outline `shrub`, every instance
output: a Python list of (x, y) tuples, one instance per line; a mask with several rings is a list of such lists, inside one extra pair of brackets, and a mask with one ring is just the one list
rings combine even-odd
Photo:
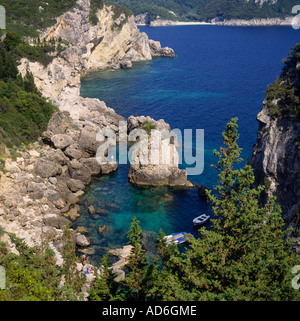
[(151, 130), (156, 128), (154, 124), (147, 120), (143, 123), (142, 129), (144, 129), (149, 136), (151, 134)]

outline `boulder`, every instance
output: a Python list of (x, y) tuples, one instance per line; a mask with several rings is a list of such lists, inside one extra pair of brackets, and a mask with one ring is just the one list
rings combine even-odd
[(65, 155), (60, 149), (51, 149), (51, 150), (47, 155), (47, 159), (53, 162), (57, 163), (62, 166), (68, 164), (69, 160)]
[(58, 184), (57, 183), (57, 178), (55, 177), (49, 177), (49, 182), (54, 185)]
[(76, 243), (77, 245), (82, 247), (86, 247), (90, 245), (90, 243), (87, 238), (83, 235), (82, 234), (78, 234), (76, 237)]
[(73, 139), (69, 135), (63, 134), (57, 134), (51, 137), (52, 144), (53, 143), (55, 147), (55, 148), (63, 150), (64, 149), (71, 145), (73, 143)]
[(62, 172), (62, 168), (59, 164), (55, 163), (43, 158), (39, 159), (35, 162), (34, 171), (35, 174), (43, 178), (48, 178), (53, 176), (60, 175)]
[(128, 176), (129, 182), (136, 185), (153, 186), (172, 186), (189, 187), (193, 186), (187, 179), (187, 172), (178, 168), (179, 160), (179, 155), (176, 146), (178, 145), (178, 141), (175, 135), (171, 131), (170, 126), (165, 121), (161, 119), (157, 121), (149, 117), (142, 116), (138, 117), (130, 116), (128, 119), (128, 132), (138, 128), (143, 128), (145, 122), (152, 123), (155, 130), (151, 132), (151, 137), (145, 133), (146, 136), (141, 139), (136, 152), (132, 153), (130, 161), (130, 168)]
[(68, 179), (66, 182), (67, 185), (69, 189), (73, 192), (77, 192), (84, 189), (85, 187), (82, 181), (75, 179)]
[(64, 134), (66, 131), (69, 125), (70, 121), (69, 117), (63, 113), (59, 112), (55, 112), (57, 113), (54, 113), (50, 120), (48, 124), (47, 131), (43, 133), (42, 138), (44, 141), (49, 142), (51, 141), (51, 137), (54, 135), (59, 134)]
[(158, 41), (149, 40), (149, 44), (151, 52), (151, 55), (154, 57), (160, 56), (163, 57), (174, 57), (176, 56), (173, 49), (172, 49), (168, 47), (162, 48), (160, 42)]
[(90, 155), (95, 155), (99, 146), (102, 144), (96, 140), (97, 132), (93, 127), (86, 127), (82, 129), (78, 142), (79, 147), (85, 152), (89, 154)]
[(125, 60), (120, 63), (120, 68), (123, 69), (131, 69), (132, 67), (132, 62), (129, 60)]
[(12, 162), (8, 160), (6, 160), (5, 165), (5, 169), (11, 173), (12, 174), (21, 172), (21, 170), (17, 163), (16, 162)]
[(70, 221), (67, 219), (63, 217), (59, 216), (55, 214), (46, 214), (43, 218), (44, 224), (47, 226), (53, 227), (57, 229), (64, 229), (62, 228), (66, 225), (70, 225)]
[(83, 154), (78, 144), (73, 144), (66, 148), (66, 150), (64, 152), (66, 156), (67, 156), (71, 159), (80, 159), (83, 155)]
[(158, 165), (156, 166), (147, 166), (136, 169), (132, 168), (131, 167), (128, 176), (129, 182), (136, 185), (151, 186), (174, 186), (190, 187), (194, 186), (187, 180), (187, 174), (185, 170), (182, 170), (175, 167), (171, 168), (165, 165)]
[(44, 196), (46, 197), (48, 201), (52, 203), (57, 209), (62, 209), (66, 206), (66, 202), (65, 201), (59, 193), (53, 190), (49, 190), (47, 191), (46, 191)]
[(91, 205), (88, 207), (88, 211), (90, 214), (94, 214), (95, 213), (95, 209), (94, 209), (93, 205)]
[(80, 218), (80, 214), (78, 212), (79, 208), (80, 207), (76, 206), (72, 208), (71, 208), (69, 212), (65, 215), (68, 217), (73, 221), (75, 221), (79, 216)]
[(112, 172), (117, 170), (118, 167), (118, 163), (113, 161), (112, 162), (108, 162), (103, 164), (101, 164), (101, 174), (108, 174)]
[(107, 226), (105, 225), (101, 227), (100, 226), (98, 230), (99, 234), (105, 233), (103, 232), (106, 230)]
[(92, 175), (96, 175), (100, 174), (102, 167), (99, 163), (95, 157), (89, 157), (91, 158), (87, 158), (81, 159), (81, 163), (86, 166), (86, 167), (90, 169)]
[(69, 173), (72, 179), (80, 180), (81, 181), (85, 184), (91, 183), (90, 182), (92, 173), (90, 169), (83, 164), (82, 164), (75, 159), (71, 161), (69, 165)]
[(78, 226), (76, 230), (76, 232), (80, 233), (81, 234), (87, 233), (88, 231), (85, 227), (79, 226)]

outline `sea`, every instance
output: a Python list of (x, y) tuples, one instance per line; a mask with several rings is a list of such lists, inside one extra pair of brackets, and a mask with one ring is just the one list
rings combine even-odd
[[(213, 152), (222, 146), (222, 133), (232, 116), (238, 118), (239, 144), (243, 161), (239, 166), (244, 166), (256, 141), (258, 126), (256, 116), (262, 107), (266, 89), (280, 74), (284, 60), (293, 46), (300, 41), (300, 31), (288, 26), (248, 27), (208, 26), (140, 27), (140, 31), (146, 33), (150, 39), (161, 41), (162, 46), (173, 47), (177, 58), (155, 58), (150, 61), (133, 63), (133, 69), (98, 72), (94, 72), (82, 78), (81, 96), (85, 97), (98, 98), (126, 118), (130, 116), (148, 115), (156, 120), (163, 119), (174, 129), (191, 129), (195, 134), (197, 129), (204, 130), (204, 166), (201, 174), (187, 176), (196, 187), (188, 189), (161, 187), (142, 188), (133, 186), (128, 182), (129, 165), (120, 165), (114, 174), (94, 178), (80, 202), (80, 216), (73, 226), (86, 226), (91, 245), (87, 253), (91, 262), (98, 263), (108, 250), (122, 247), (128, 243), (127, 234), (134, 215), (138, 218), (143, 232), (143, 238), (149, 253), (155, 251), (155, 241), (160, 229), (167, 235), (178, 232), (185, 232), (197, 234), (192, 222), (193, 218), (205, 213), (215, 217), (207, 201), (199, 197), (197, 183), (212, 190), (218, 183), (218, 171), (212, 166), (218, 161)], [(96, 212), (92, 214), (87, 210), (92, 204)], [(179, 168), (194, 167), (183, 162)], [(105, 227), (104, 232), (99, 234), (99, 227)], [(191, 147), (195, 148), (196, 140)]]

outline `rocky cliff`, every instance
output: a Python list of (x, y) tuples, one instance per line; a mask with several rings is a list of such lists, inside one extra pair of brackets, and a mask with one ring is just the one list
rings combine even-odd
[[(43, 32), (40, 41), (54, 39), (63, 47), (59, 54), (54, 52), (54, 59), (46, 65), (23, 58), (19, 66), (20, 72), (24, 75), (28, 69), (32, 72), (36, 85), (43, 95), (48, 98), (61, 110), (54, 114), (41, 138), (40, 144), (36, 143), (32, 148), (19, 152), (20, 156), (14, 160), (7, 158), (5, 162), (6, 173), (0, 172), (0, 225), (8, 232), (12, 232), (32, 246), (51, 236), (51, 246), (56, 254), (57, 264), (62, 265), (60, 252), (63, 226), (68, 225), (79, 216), (79, 198), (84, 192), (85, 185), (91, 181), (92, 175), (107, 174), (117, 169), (118, 164), (114, 161), (99, 164), (95, 158), (97, 150), (101, 143), (97, 141), (97, 134), (100, 128), (107, 128), (117, 133), (119, 129), (119, 121), (124, 119), (102, 101), (98, 99), (83, 98), (80, 96), (81, 76), (88, 72), (110, 68), (130, 67), (132, 62), (152, 59), (152, 56), (176, 56), (171, 48), (161, 48), (160, 43), (149, 40), (146, 34), (138, 31), (133, 18), (122, 13), (116, 16), (112, 5), (105, 5), (96, 11), (97, 22), (94, 26), (90, 21), (90, 0), (78, 0), (77, 5), (57, 18), (57, 23)], [(90, 245), (88, 239), (78, 231), (73, 231), (74, 243), (82, 247)], [(8, 237), (5, 242), (10, 242)]]
[[(43, 95), (51, 100), (61, 110), (69, 112), (73, 119), (79, 119), (89, 113), (88, 106), (97, 104), (104, 112), (105, 106), (99, 100), (83, 99), (80, 95), (80, 77), (89, 72), (111, 68), (131, 67), (132, 62), (147, 60), (151, 60), (153, 56), (175, 56), (174, 51), (168, 48), (164, 49), (159, 46), (150, 46), (151, 42), (146, 34), (139, 31), (132, 16), (127, 16), (122, 12), (117, 18), (112, 5), (105, 5), (100, 9), (96, 10), (97, 24), (93, 25), (90, 21), (91, 8), (89, 0), (78, 0), (77, 5), (57, 18), (57, 23), (43, 32), (40, 38), (48, 40), (53, 39), (61, 41), (65, 48), (47, 67), (37, 62), (31, 62), (23, 58), (19, 67), (20, 73), (25, 74), (27, 66), (33, 74), (36, 85)], [(113, 110), (106, 111), (113, 116)], [(152, 51), (157, 47), (159, 52)]]
[(248, 162), (254, 169), (257, 185), (265, 185), (266, 189), (261, 202), (265, 202), (268, 197), (272, 196), (276, 196), (283, 212), (283, 217), (287, 224), (294, 228), (299, 228), (300, 185), (300, 125), (299, 121), (300, 107), (299, 99), (300, 89), (300, 45), (298, 44), (291, 52), (286, 60), (282, 73), (278, 79), (272, 84), (268, 88), (263, 108), (257, 117), (259, 124), (257, 140)]

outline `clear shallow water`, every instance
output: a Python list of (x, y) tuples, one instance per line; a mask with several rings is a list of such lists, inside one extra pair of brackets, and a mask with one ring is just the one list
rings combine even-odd
[[(247, 160), (255, 143), (258, 125), (255, 117), (261, 108), (267, 85), (273, 82), (279, 74), (282, 67), (282, 61), (289, 51), (300, 39), (300, 33), (289, 27), (228, 27), (206, 26), (179, 26), (156, 28), (144, 27), (140, 29), (148, 34), (149, 38), (161, 41), (162, 45), (172, 47), (178, 57), (173, 59), (165, 58), (156, 58), (148, 62), (135, 63), (132, 70), (119, 70), (93, 73), (82, 79), (81, 95), (85, 97), (95, 97), (103, 100), (118, 113), (125, 117), (143, 115), (148, 115), (156, 119), (164, 118), (173, 128), (186, 129), (205, 129), (205, 156), (204, 171), (201, 175), (188, 177), (190, 181), (210, 187), (217, 183), (217, 172), (209, 165), (217, 162), (212, 152), (214, 148), (218, 149), (222, 143), (222, 132), (231, 117), (238, 117), (239, 131), (240, 135), (239, 144), (243, 149), (242, 157)], [(193, 231), (191, 219), (203, 212), (209, 212), (208, 205), (199, 198), (196, 189), (181, 191), (166, 188), (154, 189), (140, 189), (132, 186), (127, 182), (128, 165), (121, 165), (115, 174), (95, 179), (83, 199), (81, 215), (75, 225), (85, 225), (89, 230), (89, 235), (99, 258), (108, 248), (121, 246), (127, 242), (126, 234), (133, 214), (137, 215), (143, 229), (156, 232), (161, 228), (166, 234), (182, 231)], [(87, 213), (87, 206), (92, 205), (108, 212), (92, 218)], [(103, 236), (98, 233), (98, 227), (105, 225), (109, 226)]]

